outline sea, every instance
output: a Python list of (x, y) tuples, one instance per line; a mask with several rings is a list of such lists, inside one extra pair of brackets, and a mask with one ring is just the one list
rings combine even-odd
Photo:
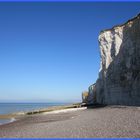
[[(35, 110), (41, 109), (53, 106), (58, 106), (70, 104), (71, 103), (0, 103), (0, 115), (4, 115), (13, 113), (26, 112), (30, 111)], [(15, 121), (15, 119), (13, 118), (9, 119), (0, 119), (0, 125), (3, 124), (4, 124)]]

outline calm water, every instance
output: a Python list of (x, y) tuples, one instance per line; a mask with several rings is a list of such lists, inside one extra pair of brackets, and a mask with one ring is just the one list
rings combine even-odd
[(0, 115), (3, 114), (8, 114), (18, 112), (22, 112), (22, 111), (24, 112), (33, 110), (37, 109), (46, 108), (52, 106), (66, 105), (66, 103), (0, 103)]
[[(26, 112), (38, 109), (46, 108), (52, 106), (66, 105), (68, 103), (0, 103), (0, 115), (5, 114), (7, 114), (19, 112)], [(7, 120), (9, 119), (0, 119), (0, 124), (8, 123), (14, 121), (14, 118), (10, 118), (12, 119)]]

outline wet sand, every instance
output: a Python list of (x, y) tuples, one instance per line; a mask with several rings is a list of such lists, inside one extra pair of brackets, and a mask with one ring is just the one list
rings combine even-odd
[(139, 138), (140, 136), (140, 107), (132, 107), (112, 106), (106, 106), (108, 107), (94, 108), (84, 110), (68, 112), (64, 112), (51, 114), (45, 114), (45, 113), (33, 115), (29, 115), (9, 124), (1, 125), (0, 128), (0, 137), (4, 137), (9, 138), (9, 137), (16, 138), (67, 138), (85, 138), (106, 137), (122, 137)]

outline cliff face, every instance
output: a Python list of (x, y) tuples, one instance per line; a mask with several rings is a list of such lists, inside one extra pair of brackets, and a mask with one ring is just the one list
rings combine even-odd
[(88, 91), (87, 103), (88, 102), (87, 104), (92, 104), (96, 103), (96, 96), (95, 92), (96, 88), (95, 90), (95, 84), (93, 84), (89, 86)]
[(131, 20), (130, 20), (126, 23), (122, 25), (111, 28), (113, 29), (106, 30), (101, 32), (99, 36), (100, 51), (101, 55), (101, 61), (100, 68), (99, 77), (96, 83), (96, 100), (98, 103), (111, 104), (133, 105), (140, 105), (140, 15), (139, 15)]

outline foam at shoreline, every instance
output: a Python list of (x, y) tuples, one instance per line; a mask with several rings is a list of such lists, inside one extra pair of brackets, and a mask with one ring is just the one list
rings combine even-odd
[(15, 121), (17, 120), (15, 118), (11, 118), (9, 119), (0, 119), (0, 125), (2, 125), (14, 122)]

